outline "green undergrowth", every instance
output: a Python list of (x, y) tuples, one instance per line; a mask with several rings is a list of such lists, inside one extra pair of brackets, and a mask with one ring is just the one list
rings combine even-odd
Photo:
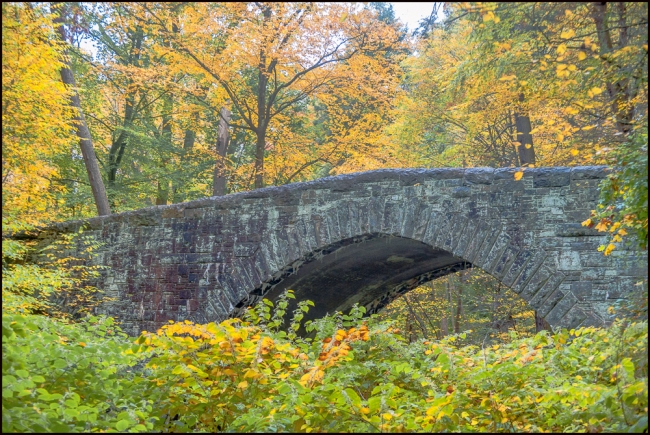
[(310, 304), (301, 303), (288, 330), (280, 329), (290, 293), (275, 304), (265, 300), (241, 319), (232, 319), (216, 324), (174, 323), (135, 339), (124, 335), (111, 318), (91, 317), (74, 324), (65, 324), (45, 316), (3, 312), (2, 369), (3, 382), (2, 430), (18, 432), (66, 431), (173, 432), (202, 431), (254, 432), (418, 432), (422, 431), (531, 432), (647, 432), (648, 381), (647, 372), (647, 322), (616, 321), (609, 329), (587, 328), (542, 333), (521, 339), (514, 334), (508, 343), (482, 346), (462, 346), (464, 334), (453, 335), (441, 340), (408, 342), (391, 323), (363, 317), (364, 309), (356, 307), (347, 315), (338, 314), (307, 324), (315, 338), (306, 339), (294, 334)]

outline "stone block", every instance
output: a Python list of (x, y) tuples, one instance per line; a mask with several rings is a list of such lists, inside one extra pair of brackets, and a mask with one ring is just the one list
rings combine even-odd
[(439, 212), (431, 211), (429, 217), (427, 227), (423, 236), (422, 241), (427, 244), (434, 246), (437, 234), (440, 229), (441, 218)]
[(517, 257), (520, 252), (516, 247), (511, 245), (506, 247), (502, 254), (494, 263), (489, 269), (489, 272), (495, 277), (501, 279), (514, 261)]
[(537, 188), (544, 187), (558, 187), (567, 186), (570, 184), (571, 172), (570, 168), (560, 168), (535, 168), (531, 170), (533, 174), (533, 187)]
[(449, 231), (445, 237), (442, 243), (442, 248), (452, 253), (465, 229), (468, 220), (463, 217), (459, 216), (454, 219)]
[(548, 314), (543, 317), (549, 324), (555, 325), (559, 323), (560, 321), (578, 302), (577, 298), (570, 292), (567, 292), (562, 299), (558, 300)]
[(565, 271), (578, 271), (582, 270), (580, 255), (579, 253), (575, 251), (564, 250), (559, 253), (556, 267), (558, 270)]
[(527, 283), (532, 276), (543, 263), (547, 255), (545, 251), (539, 249), (535, 250), (530, 260), (526, 263), (521, 272), (510, 288), (517, 294), (521, 293)]
[(496, 228), (492, 228), (488, 233), (485, 238), (472, 262), (474, 264), (479, 267), (483, 268), (486, 263), (485, 261), (495, 244), (502, 232), (499, 224)]
[(501, 257), (511, 241), (510, 236), (503, 230), (496, 240), (492, 248), (488, 254), (483, 261), (483, 266), (479, 265), (479, 267), (482, 267), (489, 273), (493, 272), (497, 262)]
[(369, 228), (371, 233), (378, 233), (382, 232), (382, 226), (384, 214), (385, 198), (381, 197), (371, 197), (369, 201), (368, 209), (369, 219)]
[(494, 178), (495, 169), (491, 168), (471, 168), (465, 170), (464, 177), (465, 183), (470, 184), (482, 184), (487, 185), (491, 184)]
[(451, 195), (454, 198), (466, 198), (471, 197), (472, 193), (471, 189), (469, 187), (463, 186), (458, 186), (453, 189)]
[(464, 229), (461, 233), (458, 242), (451, 252), (458, 257), (464, 258), (464, 254), (468, 246), (470, 241), (473, 237), (476, 230), (476, 219), (468, 218), (467, 223)]
[(464, 253), (463, 258), (469, 262), (474, 262), (474, 259), (478, 252), (485, 238), (490, 232), (491, 229), (488, 225), (484, 220), (479, 220), (476, 224), (477, 228), (472, 239), (470, 239), (468, 246)]
[(536, 310), (539, 316), (544, 318), (555, 306), (559, 300), (563, 298), (567, 292), (559, 286), (552, 291), (544, 301), (534, 306), (531, 304)]
[(556, 327), (570, 329), (578, 328), (586, 319), (587, 317), (586, 313), (576, 304), (563, 316), (555, 322), (554, 326)]
[(542, 264), (529, 280), (520, 293), (520, 295), (524, 300), (528, 301), (532, 299), (535, 295), (543, 286), (550, 277), (552, 275), (556, 272), (547, 262)]
[(438, 231), (434, 241), (434, 246), (443, 249), (442, 246), (446, 238), (453, 226), (457, 217), (455, 215), (447, 214), (440, 214), (442, 222), (440, 224), (440, 230)]
[(512, 285), (517, 278), (532, 255), (531, 251), (527, 250), (521, 250), (510, 266), (504, 274), (503, 278), (501, 280), (503, 284), (509, 287)]

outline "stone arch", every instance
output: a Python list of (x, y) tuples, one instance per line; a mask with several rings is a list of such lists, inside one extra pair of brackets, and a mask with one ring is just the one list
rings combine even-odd
[[(572, 292), (559, 288), (566, 276), (556, 270), (554, 258), (541, 248), (521, 248), (510, 236), (499, 220), (470, 217), (465, 213), (446, 213), (431, 210), (431, 205), (414, 196), (404, 204), (383, 204), (376, 198), (370, 198), (364, 203), (348, 203), (348, 210), (331, 209), (319, 215), (312, 215), (309, 220), (299, 219), (264, 236), (249, 266), (236, 265), (230, 273), (246, 275), (234, 286), (249, 290), (234, 306), (230, 315), (237, 316), (247, 307), (266, 297), (275, 298), (281, 291), (291, 288), (299, 299), (316, 299), (316, 306), (311, 313), (313, 318), (336, 311), (346, 311), (356, 302), (366, 306), (368, 313), (376, 312), (401, 295), (430, 280), (474, 266), (479, 267), (521, 296), (552, 326), (576, 327), (587, 320), (592, 324), (600, 321), (590, 317), (578, 307), (579, 301)], [(354, 281), (353, 271), (363, 275), (377, 272), (376, 255), (371, 259), (363, 258), (375, 252), (377, 241), (383, 239), (396, 240), (391, 248), (387, 242), (384, 266), (394, 257), (416, 263), (400, 271), (398, 283), (381, 276), (361, 289)], [(339, 272), (347, 277), (342, 287), (329, 289), (329, 294), (322, 298), (322, 289), (330, 285)], [(318, 266), (313, 265), (347, 250), (353, 252), (347, 261), (330, 261)], [(333, 266), (337, 270), (323, 274), (318, 271)], [(415, 252), (411, 256), (407, 253), (410, 248)], [(238, 278), (232, 275), (230, 283)]]
[[(124, 330), (132, 334), (155, 329), (171, 320), (221, 321), (279, 285), (302, 275), (322, 259), (387, 239), (406, 256), (412, 251), (421, 252), (423, 262), (441, 259), (428, 270), (404, 269), (394, 287), (366, 302), (375, 310), (396, 294), (448, 267), (476, 266), (487, 271), (523, 297), (554, 326), (604, 325), (610, 321), (606, 307), (635, 289), (637, 280), (647, 277), (647, 253), (623, 245), (607, 258), (595, 250), (603, 241), (602, 235), (580, 225), (597, 205), (599, 183), (607, 174), (606, 167), (528, 168), (520, 180), (514, 180), (515, 168), (470, 168), (378, 170), (268, 188), (77, 221), (59, 223), (40, 230), (36, 237), (44, 243), (59, 233), (76, 231), (83, 226), (102, 244), (93, 263), (108, 266), (96, 283), (109, 298), (97, 311), (121, 319)], [(362, 250), (349, 254), (362, 257)]]

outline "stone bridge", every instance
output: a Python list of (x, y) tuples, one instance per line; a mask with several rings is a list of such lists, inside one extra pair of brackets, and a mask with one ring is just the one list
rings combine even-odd
[(519, 182), (514, 179), (515, 168), (377, 170), (162, 206), (79, 221), (59, 223), (42, 232), (39, 238), (51, 238), (53, 233), (75, 231), (82, 225), (103, 244), (94, 262), (109, 267), (97, 284), (112, 300), (99, 307), (99, 311), (119, 318), (128, 333), (155, 329), (170, 320), (220, 321), (265, 297), (273, 298), (286, 288), (293, 289), (298, 299), (307, 298), (315, 302), (311, 317), (348, 309), (356, 302), (375, 312), (402, 294), (429, 280), (476, 265), (519, 294), (553, 326), (573, 327), (608, 324), (607, 308), (634, 288), (637, 281), (647, 275), (647, 253), (620, 247), (607, 257), (596, 251), (604, 237), (593, 230), (580, 226), (597, 204), (599, 182), (607, 175), (606, 167), (528, 168)]

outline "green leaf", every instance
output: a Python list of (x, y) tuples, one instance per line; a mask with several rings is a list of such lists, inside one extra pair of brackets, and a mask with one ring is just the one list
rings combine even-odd
[(370, 410), (370, 412), (375, 412), (379, 410), (381, 406), (381, 396), (373, 396), (368, 399), (368, 406)]
[(126, 419), (122, 419), (116, 423), (116, 429), (120, 431), (125, 431), (131, 424), (131, 422), (130, 421)]
[(350, 388), (347, 388), (344, 390), (347, 395), (351, 401), (353, 405), (358, 406), (356, 407), (360, 406), (361, 402), (361, 398), (360, 397), (354, 390)]

